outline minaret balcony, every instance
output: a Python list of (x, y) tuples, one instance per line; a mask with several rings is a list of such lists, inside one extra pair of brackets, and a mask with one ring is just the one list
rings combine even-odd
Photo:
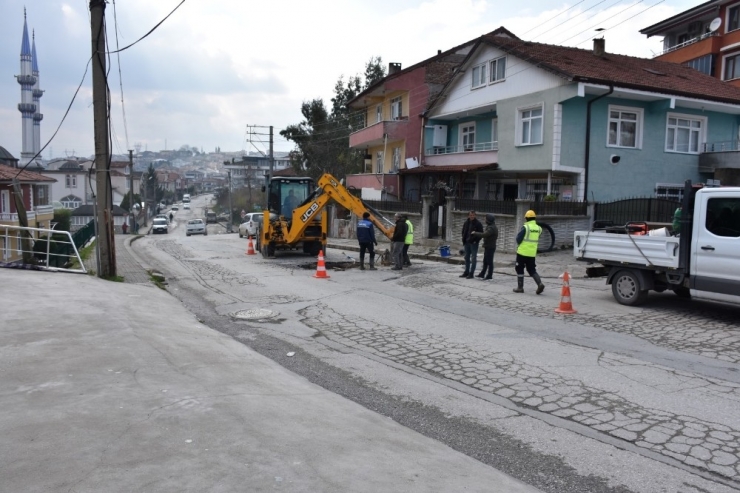
[(35, 113), (36, 111), (36, 105), (32, 103), (19, 103), (18, 106), (18, 110), (23, 113)]
[(43, 114), (38, 113), (34, 113), (33, 118), (33, 119), (35, 122), (39, 122), (43, 120)]
[(42, 97), (44, 92), (43, 90), (35, 89), (34, 89), (32, 93), (34, 98), (38, 99)]
[(35, 84), (37, 80), (37, 78), (32, 75), (20, 75), (16, 76), (18, 83), (22, 85), (31, 85), (31, 86)]

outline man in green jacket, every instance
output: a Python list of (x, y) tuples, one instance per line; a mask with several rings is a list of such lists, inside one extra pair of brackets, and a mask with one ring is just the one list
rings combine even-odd
[(512, 291), (516, 293), (523, 293), (524, 273), (525, 268), (530, 276), (534, 279), (537, 284), (536, 294), (541, 294), (545, 287), (540, 278), (536, 270), (536, 257), (539, 239), (542, 229), (536, 222), (536, 213), (532, 210), (528, 210), (525, 214), (525, 222), (516, 239), (518, 245), (516, 257), (515, 270), (517, 274), (517, 287)]

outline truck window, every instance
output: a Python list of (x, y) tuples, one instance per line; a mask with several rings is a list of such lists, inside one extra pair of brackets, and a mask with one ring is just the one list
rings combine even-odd
[(740, 199), (734, 198), (717, 198), (708, 200), (707, 215), (706, 214), (705, 226), (708, 231), (714, 235), (726, 237), (740, 237)]

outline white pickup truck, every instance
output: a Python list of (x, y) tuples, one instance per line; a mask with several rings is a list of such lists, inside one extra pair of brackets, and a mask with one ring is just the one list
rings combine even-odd
[(679, 236), (658, 236), (630, 234), (627, 228), (621, 233), (611, 231), (576, 231), (574, 237), (574, 254), (577, 260), (603, 265), (615, 299), (623, 305), (638, 305), (646, 301), (649, 290), (660, 292), (670, 289), (680, 296), (731, 303), (740, 305), (740, 187), (695, 188), (686, 183)]

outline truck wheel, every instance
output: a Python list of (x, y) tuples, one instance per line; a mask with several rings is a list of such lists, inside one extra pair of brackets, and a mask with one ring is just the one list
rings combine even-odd
[(641, 288), (638, 277), (633, 271), (627, 270), (621, 270), (616, 274), (612, 280), (612, 290), (614, 298), (621, 304), (629, 306), (636, 306), (645, 302), (648, 296), (648, 291), (639, 289)]

